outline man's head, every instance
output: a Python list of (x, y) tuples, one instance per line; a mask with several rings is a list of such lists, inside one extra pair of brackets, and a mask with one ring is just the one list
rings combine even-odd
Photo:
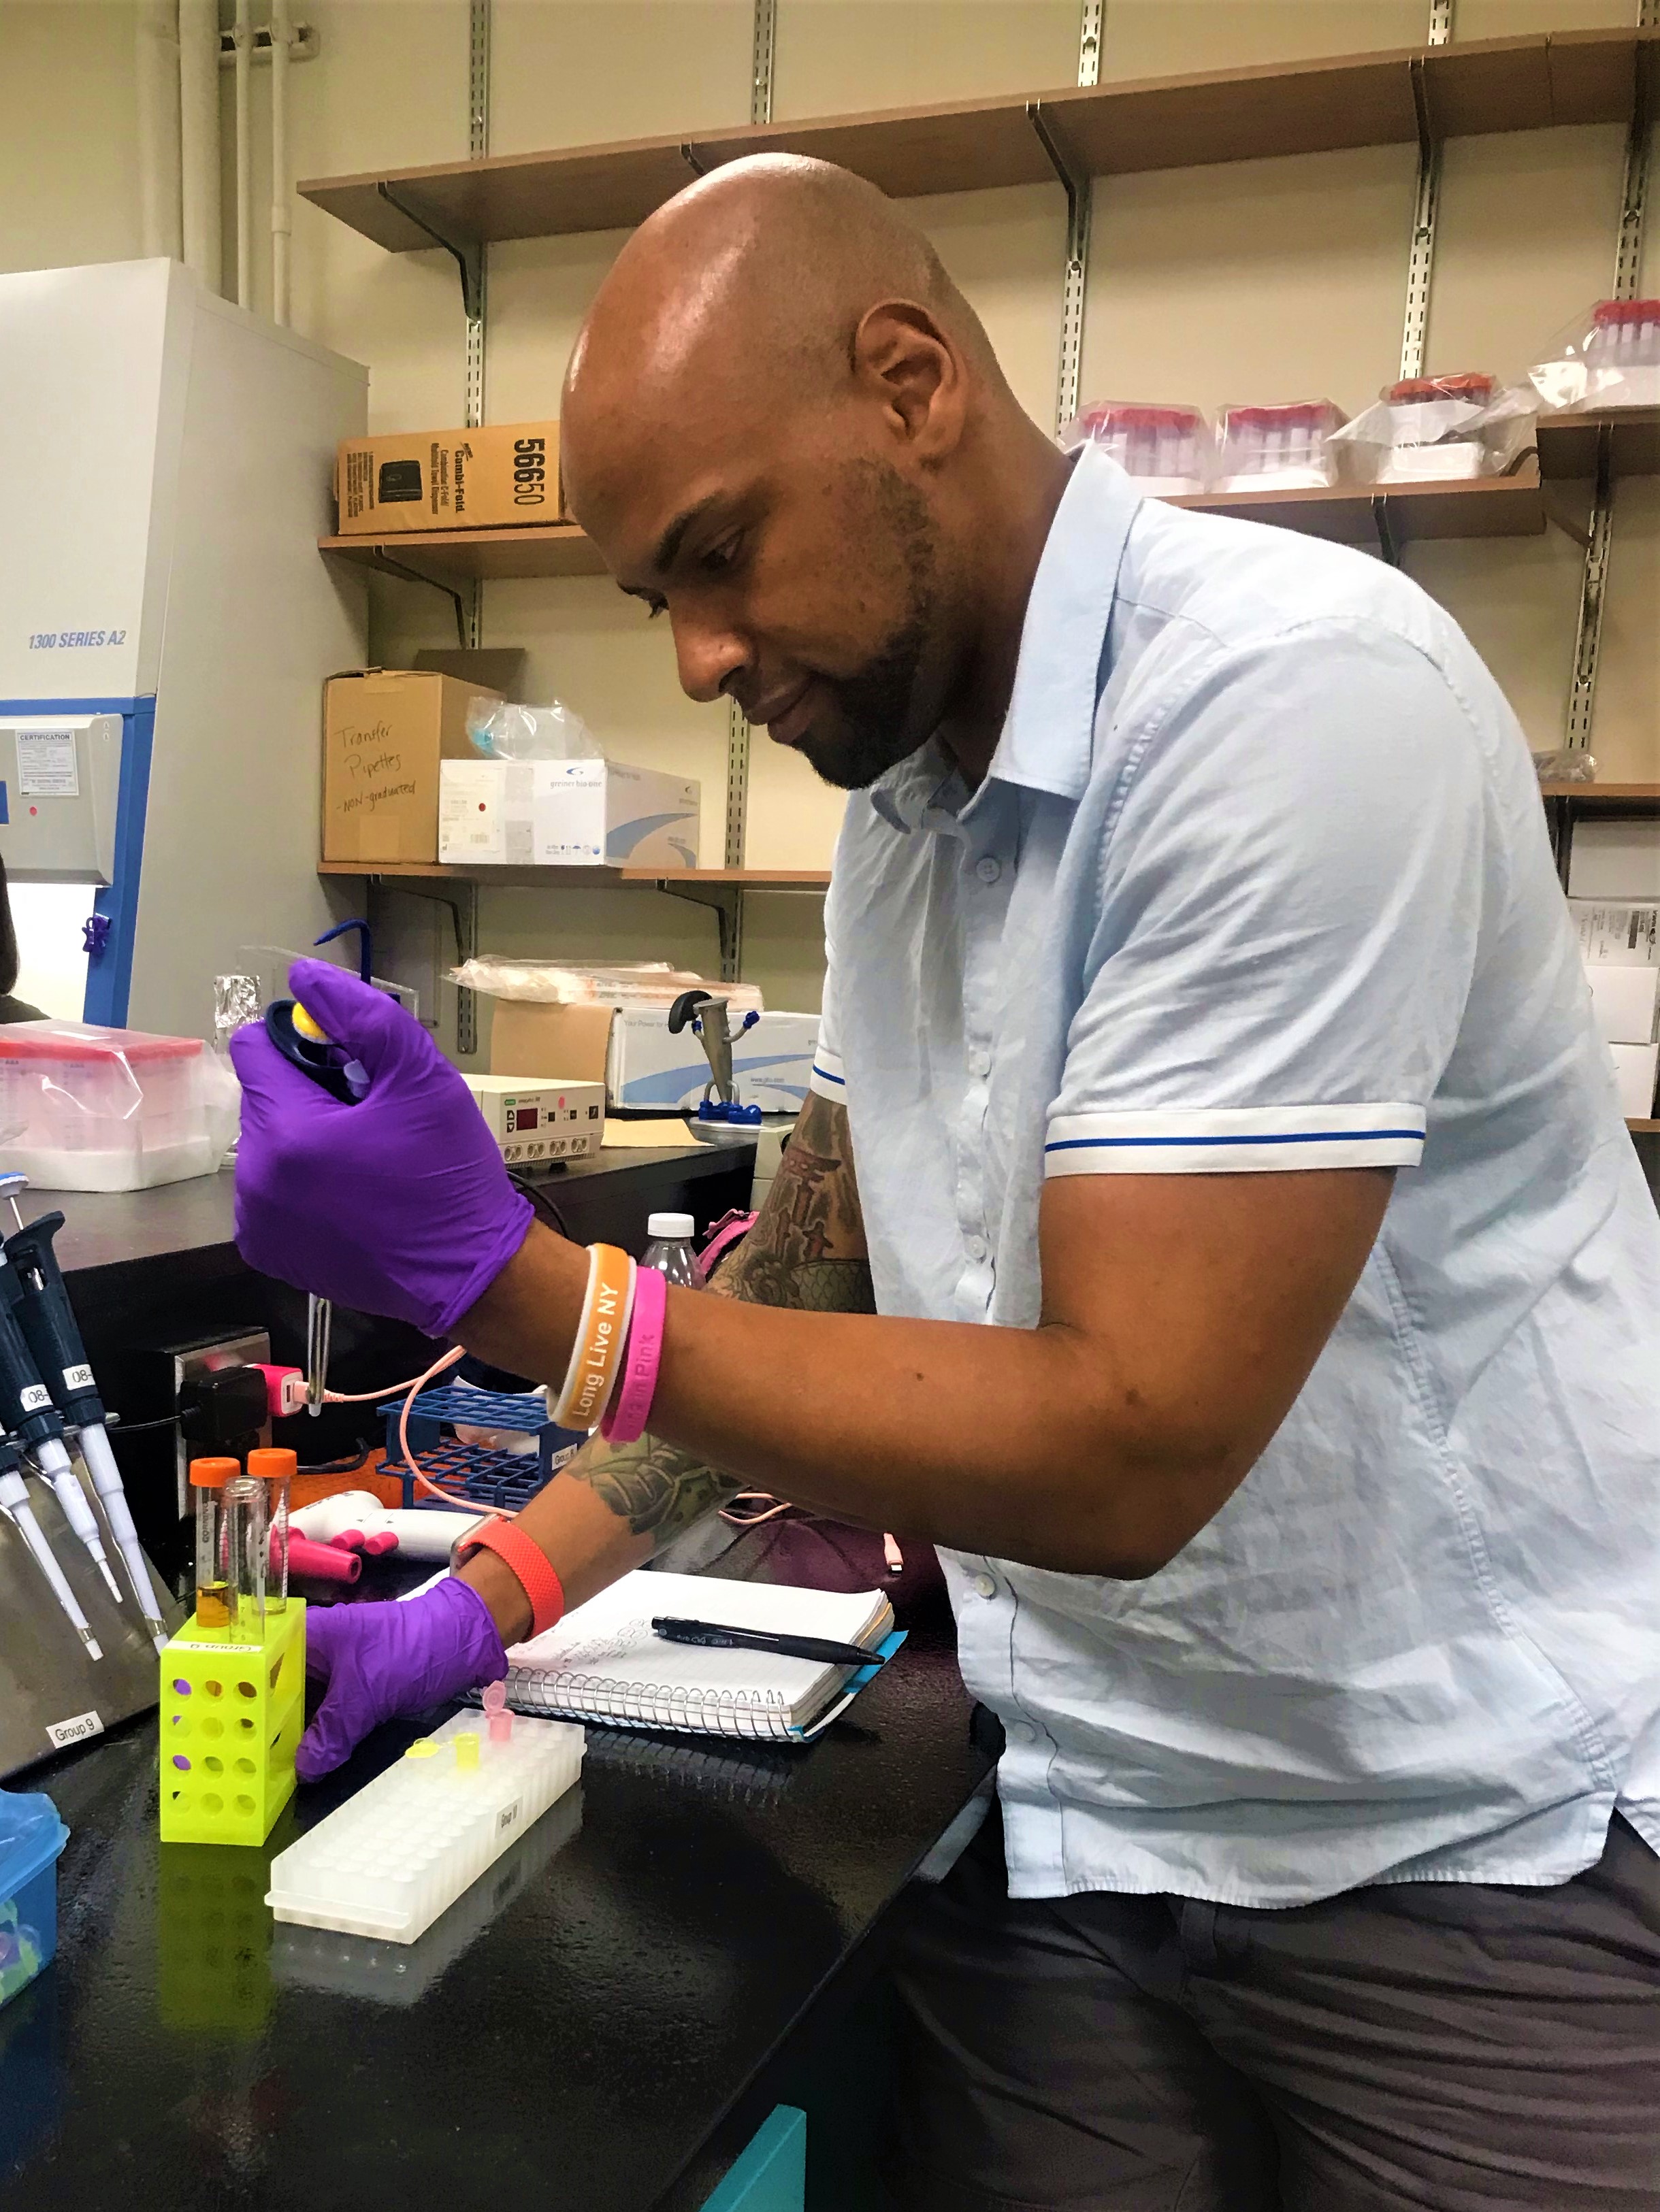
[(600, 289), (572, 357), (562, 410), (562, 461), (569, 502), (623, 587), (671, 618), (684, 689), (701, 701), (727, 694), (838, 787), (864, 787), (960, 710), (997, 593), (1009, 478), (1047, 445), (1013, 401), (982, 328), (926, 241), (873, 185), (825, 163), (763, 155), (721, 168), (663, 207), (633, 234)]

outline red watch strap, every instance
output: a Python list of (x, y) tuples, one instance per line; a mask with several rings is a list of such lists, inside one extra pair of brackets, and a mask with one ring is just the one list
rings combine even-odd
[(457, 1547), (457, 1559), (463, 1560), (477, 1548), (489, 1548), (499, 1555), (520, 1583), (531, 1604), (532, 1615), (531, 1636), (538, 1636), (557, 1623), (565, 1611), (564, 1594), (556, 1572), (543, 1551), (511, 1521), (495, 1519), (470, 1533)]

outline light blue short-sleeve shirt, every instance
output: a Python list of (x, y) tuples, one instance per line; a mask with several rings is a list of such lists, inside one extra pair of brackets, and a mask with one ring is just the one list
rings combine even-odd
[(1392, 1166), (1397, 1177), (1380, 1236), (1342, 1317), (1280, 1430), (1224, 1510), (1158, 1574), (1126, 1583), (947, 1553), (965, 1680), (1006, 1724), (1000, 1783), (1013, 1894), (1162, 1891), (1250, 1905), (1289, 1905), (1380, 1879), (1557, 1883), (1596, 1861), (1615, 1806), (1660, 1849), (1660, 1224), (1634, 1158), (1550, 856), (1529, 755), (1503, 696), (1454, 623), (1409, 580), (1359, 553), (1140, 500), (1112, 463), (1086, 452), (1076, 465), (1034, 582), (1010, 711), (988, 779), (972, 795), (931, 746), (849, 802), (827, 908), (830, 972), (814, 1089), (847, 1104), (880, 1311), (1028, 1328), (1039, 1317), (1038, 1202), (1045, 1176)]

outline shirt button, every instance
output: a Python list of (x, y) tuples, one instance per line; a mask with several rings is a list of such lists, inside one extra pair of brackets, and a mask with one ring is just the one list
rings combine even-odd
[(990, 1054), (988, 1050), (982, 1047), (976, 1047), (970, 1051), (969, 1061), (970, 1072), (975, 1078), (984, 1078), (988, 1073), (990, 1063)]
[(989, 1600), (997, 1595), (997, 1585), (994, 1577), (982, 1572), (974, 1577), (973, 1588), (978, 1596)]
[(986, 1239), (975, 1234), (966, 1240), (965, 1249), (970, 1259), (977, 1261), (985, 1259), (987, 1249)]
[(1006, 1733), (1011, 1740), (1024, 1744), (1029, 1744), (1037, 1741), (1037, 1730), (1031, 1725), (1025, 1722), (1014, 1722), (1009, 1725)]
[(988, 854), (981, 858), (976, 864), (976, 873), (982, 883), (988, 885), (994, 884), (1000, 878), (1001, 872), (1001, 863), (994, 856)]

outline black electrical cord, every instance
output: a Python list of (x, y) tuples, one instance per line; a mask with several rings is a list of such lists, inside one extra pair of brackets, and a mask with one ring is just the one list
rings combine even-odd
[(531, 1181), (512, 1170), (508, 1170), (508, 1179), (513, 1187), (526, 1197), (540, 1218), (568, 1241), (573, 1241), (569, 1229), (560, 1208), (542, 1184)]
[(328, 1462), (311, 1464), (297, 1464), (295, 1471), (297, 1475), (305, 1476), (346, 1474), (356, 1471), (365, 1465), (376, 1446), (359, 1439), (360, 1448), (356, 1457), (340, 1459)]
[(176, 1413), (167, 1417), (136, 1423), (128, 1423), (117, 1415), (108, 1431), (112, 1438), (119, 1439), (125, 1437), (161, 1429), (178, 1426), (182, 1416)]

